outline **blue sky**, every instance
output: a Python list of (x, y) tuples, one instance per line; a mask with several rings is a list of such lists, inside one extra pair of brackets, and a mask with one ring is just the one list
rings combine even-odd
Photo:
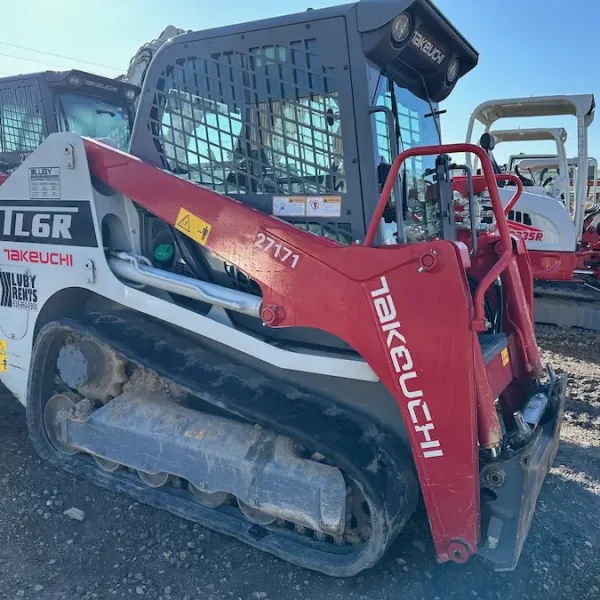
[[(448, 112), (441, 120), (444, 142), (463, 141), (469, 114), (476, 105), (488, 99), (519, 96), (597, 92), (600, 99), (600, 79), (597, 73), (600, 3), (593, 0), (514, 0), (437, 0), (438, 6), (480, 53), (480, 64), (463, 79), (443, 106)], [(342, 3), (335, 0), (289, 0), (277, 3), (265, 0), (170, 0), (43, 0), (11, 1), (10, 18), (3, 20), (0, 47), (0, 75), (51, 69), (76, 67), (114, 77), (124, 71), (90, 65), (79, 61), (87, 61), (125, 69), (130, 58), (142, 43), (155, 37), (169, 24), (188, 29), (200, 29)], [(565, 126), (569, 132), (568, 151), (574, 155), (576, 147), (574, 117), (543, 119), (546, 126)], [(505, 144), (499, 147), (498, 159), (515, 150), (551, 152), (553, 146), (529, 144), (522, 145)], [(590, 153), (600, 158), (600, 116), (591, 129)], [(6, 44), (14, 44), (79, 59), (72, 60), (26, 51)], [(518, 122), (506, 120), (501, 126), (519, 126)], [(541, 126), (530, 119), (524, 126)]]

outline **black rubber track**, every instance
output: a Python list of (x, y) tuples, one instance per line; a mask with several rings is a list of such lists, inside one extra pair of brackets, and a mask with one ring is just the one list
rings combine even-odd
[[(369, 420), (360, 415), (338, 407), (330, 400), (274, 379), (201, 348), (196, 342), (138, 313), (91, 314), (77, 320), (64, 319), (46, 324), (37, 336), (33, 352), (28, 388), (27, 421), (33, 443), (40, 456), (56, 466), (114, 491), (126, 493), (138, 501), (162, 509), (231, 536), (292, 563), (333, 576), (350, 576), (374, 565), (404, 526), (416, 507), (418, 496), (418, 485), (412, 460), (400, 441), (381, 431)], [(235, 507), (226, 506), (211, 510), (196, 503), (188, 491), (171, 486), (155, 489), (148, 487), (122, 469), (114, 474), (101, 471), (91, 459), (82, 455), (71, 457), (58, 453), (47, 438), (43, 423), (43, 408), (55, 389), (55, 357), (65, 338), (73, 335), (77, 338), (90, 336), (115, 349), (128, 360), (183, 388), (194, 398), (214, 406), (220, 411), (272, 429), (297, 441), (310, 450), (320, 452), (356, 481), (367, 500), (371, 517), (372, 532), (368, 541), (358, 546), (340, 546), (315, 540), (275, 526), (261, 527), (248, 522)]]

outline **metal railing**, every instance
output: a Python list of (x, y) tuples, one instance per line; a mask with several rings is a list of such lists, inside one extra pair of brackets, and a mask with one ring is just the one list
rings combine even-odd
[[(484, 178), (488, 189), (499, 236), (502, 243), (502, 251), (498, 260), (479, 283), (474, 298), (474, 309), (475, 313), (473, 326), (476, 331), (487, 331), (488, 325), (485, 315), (484, 302), (485, 294), (494, 281), (498, 278), (508, 265), (512, 255), (512, 248), (510, 234), (498, 190), (497, 181), (490, 159), (485, 150), (478, 146), (466, 143), (417, 147), (405, 150), (398, 155), (392, 165), (379, 199), (362, 246), (371, 247), (400, 170), (401, 165), (409, 158), (417, 156), (426, 156), (457, 153), (473, 153), (478, 157), (481, 163)], [(519, 188), (517, 184), (517, 192), (511, 201), (514, 205), (519, 195)]]
[(495, 174), (496, 181), (509, 181), (514, 182), (517, 188), (513, 196), (504, 209), (505, 216), (507, 216), (514, 206), (522, 194), (523, 190), (523, 184), (519, 177), (513, 174), (506, 173), (506, 174)]

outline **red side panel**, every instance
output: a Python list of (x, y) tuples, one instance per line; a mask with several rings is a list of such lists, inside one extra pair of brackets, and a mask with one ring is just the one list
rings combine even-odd
[(529, 258), (531, 265), (534, 278), (542, 280), (553, 280), (557, 281), (564, 280), (572, 280), (576, 266), (577, 256), (575, 252), (559, 252), (547, 251), (529, 250)]

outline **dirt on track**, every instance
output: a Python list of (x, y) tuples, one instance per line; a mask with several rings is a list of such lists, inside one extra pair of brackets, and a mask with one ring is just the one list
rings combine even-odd
[[(487, 564), (477, 558), (464, 565), (436, 564), (423, 510), (412, 519), (405, 532), (375, 568), (351, 579), (338, 580), (297, 568), (226, 537), (157, 510), (136, 503), (54, 469), (38, 459), (28, 439), (23, 409), (7, 392), (0, 396), (0, 598), (75, 599), (147, 598), (169, 600), (289, 600), (293, 599), (332, 600), (352, 598), (369, 600), (479, 598), (498, 600), (552, 598), (600, 600), (600, 347), (600, 334), (563, 330), (547, 327), (537, 330), (544, 359), (570, 376), (569, 396), (558, 455), (552, 472), (548, 475), (518, 568), (513, 573), (494, 573)], [(82, 522), (63, 515), (64, 510), (75, 507), (85, 512)]]

